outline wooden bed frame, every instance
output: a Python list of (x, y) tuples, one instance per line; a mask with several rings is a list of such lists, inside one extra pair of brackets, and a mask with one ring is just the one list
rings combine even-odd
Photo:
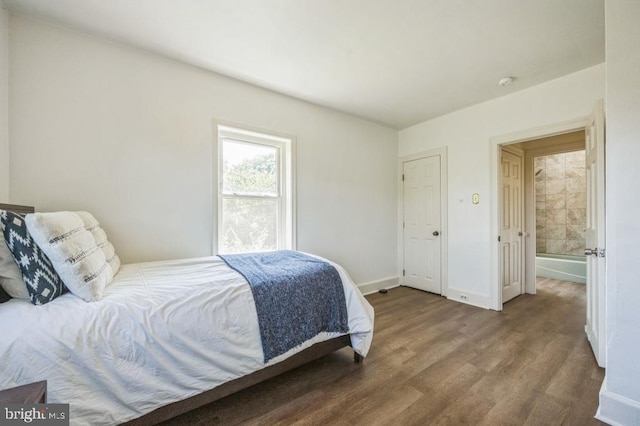
[(35, 212), (34, 207), (30, 206), (15, 205), (9, 204), (4, 204), (0, 203), (0, 210), (5, 210), (20, 214), (26, 214)]
[[(274, 377), (334, 352), (340, 349), (351, 345), (349, 335), (345, 335), (315, 344), (308, 348), (280, 362), (223, 384), (200, 394), (164, 406), (123, 424), (127, 425), (153, 425), (185, 413), (223, 398), (244, 389)], [(0, 204), (0, 209), (12, 211), (21, 214), (34, 213), (34, 207), (6, 204)], [(364, 358), (360, 355), (354, 352), (354, 362), (361, 363)]]

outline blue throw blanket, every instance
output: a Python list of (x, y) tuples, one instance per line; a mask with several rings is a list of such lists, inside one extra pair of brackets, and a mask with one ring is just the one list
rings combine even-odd
[(257, 312), (265, 363), (312, 338), (321, 332), (348, 333), (348, 318), (344, 291), (341, 279), (336, 269), (326, 262), (298, 252), (285, 250), (272, 252), (241, 254), (219, 255), (228, 265), (246, 278), (252, 291)]

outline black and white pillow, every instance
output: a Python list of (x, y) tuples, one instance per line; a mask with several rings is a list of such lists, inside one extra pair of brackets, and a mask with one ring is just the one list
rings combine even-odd
[(46, 304), (67, 291), (67, 289), (58, 275), (49, 259), (34, 242), (28, 231), (24, 218), (12, 212), (1, 210), (0, 215), (0, 221), (2, 225), (3, 234), (7, 245), (18, 265), (30, 296), (31, 302), (37, 305)]
[(13, 298), (30, 300), (30, 296), (20, 270), (14, 258), (5, 241), (4, 235), (1, 231), (4, 228), (0, 227), (0, 287), (8, 295)]

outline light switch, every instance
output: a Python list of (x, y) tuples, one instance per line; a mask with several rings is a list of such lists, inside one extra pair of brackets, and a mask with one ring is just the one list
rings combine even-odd
[(474, 204), (478, 204), (479, 202), (479, 195), (478, 193), (474, 193), (472, 196), (472, 203)]

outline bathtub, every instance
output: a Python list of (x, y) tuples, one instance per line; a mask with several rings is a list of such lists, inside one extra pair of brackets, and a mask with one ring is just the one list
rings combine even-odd
[(536, 276), (541, 277), (581, 283), (586, 283), (586, 260), (585, 256), (560, 255), (536, 253)]

